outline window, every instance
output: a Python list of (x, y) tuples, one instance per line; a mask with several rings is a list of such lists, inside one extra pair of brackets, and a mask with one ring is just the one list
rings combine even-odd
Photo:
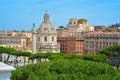
[(76, 24), (75, 21), (74, 24)]
[(44, 41), (47, 41), (47, 37), (46, 38), (45, 36)]
[(47, 30), (47, 28), (44, 29)]
[(50, 30), (55, 30), (53, 28)]
[(52, 41), (54, 41), (54, 37), (52, 37)]

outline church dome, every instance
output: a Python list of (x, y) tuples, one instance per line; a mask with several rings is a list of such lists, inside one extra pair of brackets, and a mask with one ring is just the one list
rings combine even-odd
[(44, 16), (44, 20), (40, 26), (39, 25), (38, 32), (41, 33), (56, 33), (56, 30), (53, 24), (52, 25), (49, 19), (49, 17), (50, 17), (48, 13), (45, 13)]

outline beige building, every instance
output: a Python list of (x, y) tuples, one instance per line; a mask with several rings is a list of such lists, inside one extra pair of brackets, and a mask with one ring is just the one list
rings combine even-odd
[(4, 31), (6, 32), (1, 32), (0, 41), (0, 46), (8, 47), (13, 48), (19, 50), (26, 51), (30, 51), (31, 53), (32, 41), (32, 33), (30, 32), (18, 32)]
[[(1, 31), (0, 34), (0, 46), (6, 47), (9, 48), (13, 48), (17, 50), (25, 51), (32, 52), (32, 33), (30, 32), (19, 32), (5, 31)], [(7, 58), (8, 54), (1, 54), (0, 57), (0, 61), (5, 61)], [(14, 62), (15, 60), (14, 61), (15, 57), (16, 56), (10, 55), (10, 57), (9, 61), (10, 61)], [(18, 61), (19, 59), (21, 63), (22, 61), (23, 63), (23, 57), (19, 57)]]
[(80, 32), (93, 31), (94, 29), (94, 27), (88, 24), (86, 19), (81, 19), (77, 20), (77, 19), (72, 18), (68, 21), (70, 22), (68, 23), (66, 28), (69, 30), (75, 30)]
[(94, 31), (102, 31), (106, 32), (104, 31), (113, 32), (117, 32), (119, 31), (115, 28), (113, 28), (106, 26), (94, 26)]
[(99, 52), (99, 50), (100, 50), (108, 46), (110, 46), (114, 44), (120, 44), (120, 32), (104, 32), (98, 31), (100, 32), (96, 31), (92, 31), (94, 32), (89, 32), (84, 35), (85, 43), (85, 49), (86, 53), (88, 53), (95, 54)]

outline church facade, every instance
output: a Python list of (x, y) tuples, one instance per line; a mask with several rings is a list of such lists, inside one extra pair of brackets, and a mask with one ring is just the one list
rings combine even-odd
[(44, 15), (44, 20), (40, 26), (39, 26), (38, 30), (35, 30), (35, 26), (33, 23), (32, 36), (32, 52), (35, 53), (42, 52), (43, 53), (50, 52), (54, 52), (55, 53), (60, 52), (60, 44), (57, 43), (57, 33), (55, 28), (53, 24), (51, 24), (50, 19), (50, 17), (48, 13), (46, 12)]

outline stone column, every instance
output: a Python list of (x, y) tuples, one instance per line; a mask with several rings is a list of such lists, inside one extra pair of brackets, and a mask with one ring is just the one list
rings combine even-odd
[(33, 24), (32, 35), (32, 52), (33, 54), (36, 53), (36, 35), (35, 24)]

